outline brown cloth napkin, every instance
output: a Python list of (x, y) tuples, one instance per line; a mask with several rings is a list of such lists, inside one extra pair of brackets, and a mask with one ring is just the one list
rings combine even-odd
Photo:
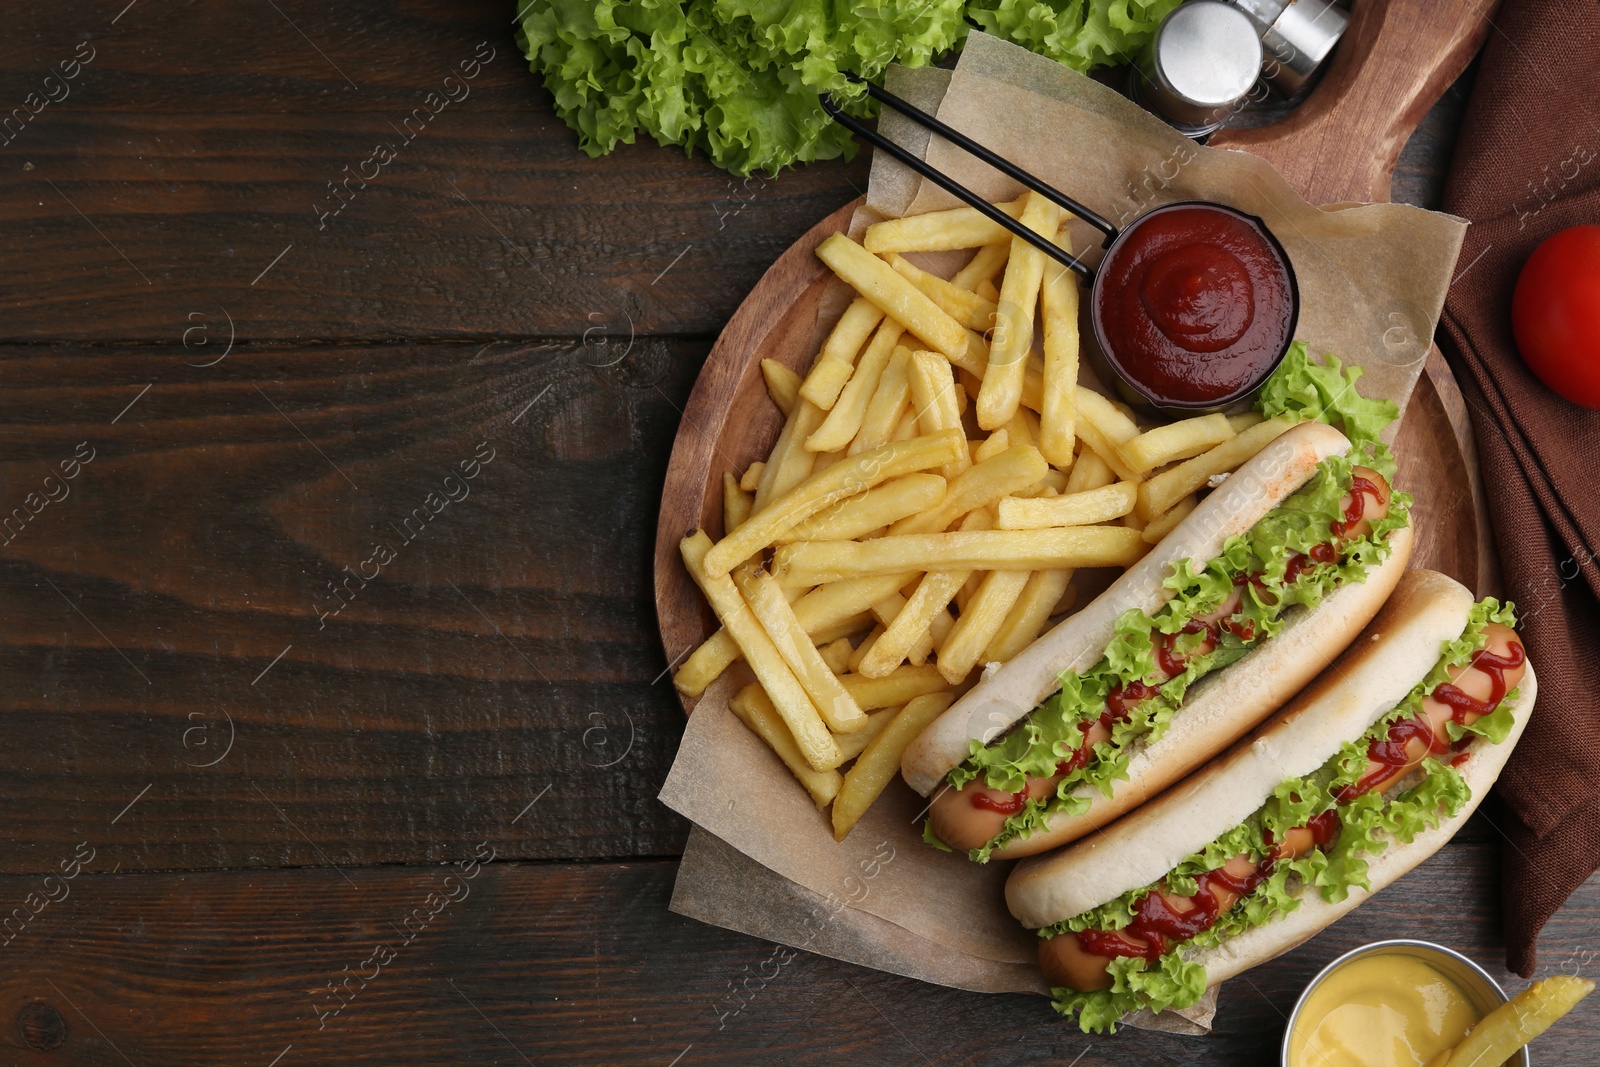
[(1443, 207), (1472, 221), (1442, 318), (1440, 342), (1466, 393), (1480, 449), (1484, 480), (1508, 593), (1521, 610), (1521, 628), (1541, 683), (1536, 713), (1498, 784), (1504, 812), (1496, 821), (1508, 844), (1502, 850), (1502, 901), (1509, 970), (1532, 976), (1537, 935), (1547, 920), (1600, 863), (1600, 612), (1600, 413), (1569, 403), (1543, 385), (1523, 364), (1514, 342), (1509, 306), (1518, 271), (1541, 240), (1570, 225), (1600, 223), (1600, 6), (1593, 0), (1508, 0), (1496, 14), (1462, 128)]

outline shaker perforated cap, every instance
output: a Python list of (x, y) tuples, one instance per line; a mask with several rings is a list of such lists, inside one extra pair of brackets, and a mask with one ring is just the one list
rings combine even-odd
[(1256, 25), (1242, 10), (1218, 0), (1191, 0), (1175, 9), (1164, 21), (1140, 57), (1138, 79), (1139, 101), (1187, 134), (1198, 137), (1219, 127), (1232, 109), (1249, 92), (1261, 73), (1263, 52)]

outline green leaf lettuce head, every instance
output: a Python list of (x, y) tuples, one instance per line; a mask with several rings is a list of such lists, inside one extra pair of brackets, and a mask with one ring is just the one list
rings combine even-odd
[(634, 0), (519, 0), (518, 43), (553, 97), (557, 112), (578, 134), (580, 147), (591, 156), (604, 155), (643, 132), (659, 142), (705, 152), (720, 167), (742, 175), (854, 154), (852, 136), (820, 110), (818, 93), (831, 91), (851, 113), (865, 117), (872, 112), (861, 89), (847, 81), (846, 72), (880, 83), (889, 63), (923, 67), (962, 45), (969, 16), (990, 31), (1083, 71), (1134, 55), (1179, 0), (1073, 0), (1065, 4), (996, 0)]
[(1167, 14), (1177, 8), (1182, 0), (1026, 0), (973, 0), (968, 5), (968, 16), (981, 28), (1084, 73), (1103, 65), (1131, 65)]
[[(1490, 621), (1514, 625), (1514, 609), (1489, 598), (1475, 606), (1461, 637), (1442, 646), (1440, 660), (1395, 708), (1313, 774), (1283, 781), (1256, 814), (1181, 862), (1159, 882), (1129, 891), (1108, 902), (1040, 931), (1041, 937), (1070, 936), (1084, 929), (1117, 930), (1132, 923), (1139, 899), (1156, 888), (1187, 896), (1198, 890), (1197, 877), (1242, 854), (1260, 862), (1270, 851), (1268, 840), (1281, 841), (1288, 831), (1337, 806), (1341, 827), (1330, 849), (1315, 848), (1290, 862), (1276, 864), (1270, 877), (1195, 938), (1170, 947), (1153, 968), (1143, 958), (1116, 958), (1108, 965), (1114, 981), (1109, 989), (1087, 993), (1061, 988), (1053, 990), (1056, 1010), (1076, 1018), (1084, 1032), (1114, 1031), (1116, 1022), (1129, 1011), (1179, 1009), (1197, 1004), (1207, 984), (1203, 966), (1183, 958), (1189, 950), (1210, 948), (1298, 908), (1309, 886), (1331, 903), (1345, 900), (1353, 888), (1369, 889), (1368, 860), (1382, 853), (1392, 839), (1409, 844), (1417, 835), (1460, 813), (1472, 795), (1462, 776), (1446, 762), (1427, 757), (1407, 780), (1421, 779), (1395, 796), (1370, 791), (1339, 805), (1335, 796), (1365, 773), (1370, 743), (1385, 736), (1393, 723), (1418, 715), (1422, 701), (1485, 644), (1484, 628)], [(1481, 739), (1474, 744), (1498, 744), (1510, 729), (1514, 690), (1495, 710), (1465, 730)]]

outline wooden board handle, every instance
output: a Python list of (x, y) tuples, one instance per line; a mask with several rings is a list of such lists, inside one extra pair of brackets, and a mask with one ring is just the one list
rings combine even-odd
[(1337, 46), (1322, 79), (1310, 96), (1279, 122), (1255, 129), (1221, 130), (1208, 142), (1213, 146), (1245, 150), (1268, 159), (1306, 199), (1315, 204), (1388, 201), (1392, 171), (1400, 152), (1422, 117), (1466, 67), (1490, 31), (1495, 0), (1354, 0), (1350, 25)]

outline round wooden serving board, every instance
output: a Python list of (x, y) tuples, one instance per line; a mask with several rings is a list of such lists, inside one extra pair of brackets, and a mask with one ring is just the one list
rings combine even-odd
[[(736, 311), (707, 358), (684, 412), (665, 480), (655, 553), (656, 603), (666, 656), (673, 665), (712, 632), (716, 623), (679, 558), (678, 540), (697, 527), (721, 537), (721, 477), (767, 456), (782, 426), (782, 416), (766, 393), (759, 362), (771, 358), (805, 374), (823, 336), (816, 312), (828, 287), (841, 285), (813, 252), (822, 239), (847, 229), (858, 199), (819, 222), (780, 257)], [(1489, 28), (1476, 0), (1357, 0), (1349, 28), (1317, 89), (1286, 118), (1270, 126), (1216, 135), (1211, 145), (1245, 149), (1271, 160), (1309, 201), (1321, 203), (1386, 200), (1394, 161), (1416, 123), (1471, 59)], [(1414, 513), (1418, 539), (1411, 566), (1435, 569), (1454, 576), (1481, 595), (1498, 585), (1498, 569), (1487, 521), (1474, 440), (1461, 391), (1435, 346), (1406, 410), (1395, 447), (1400, 467), (1397, 484), (1417, 498)]]

